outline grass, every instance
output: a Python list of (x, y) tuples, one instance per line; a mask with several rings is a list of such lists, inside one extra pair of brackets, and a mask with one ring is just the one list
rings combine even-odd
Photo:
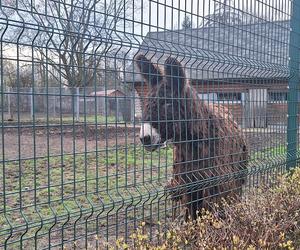
[(251, 155), (251, 159), (254, 160), (264, 159), (272, 157), (280, 156), (284, 156), (286, 155), (286, 151), (287, 149), (285, 145), (282, 144), (275, 147), (267, 147), (260, 151), (255, 152)]
[[(79, 218), (81, 213), (89, 214), (93, 208), (100, 211), (105, 205), (105, 210), (112, 214), (116, 213), (119, 208), (131, 204), (143, 203), (149, 195), (154, 199), (158, 192), (163, 192), (163, 184), (171, 173), (173, 160), (173, 150), (166, 148), (156, 152), (144, 152), (143, 147), (131, 145), (126, 148), (114, 148), (103, 152), (83, 154), (77, 154), (73, 156), (53, 157), (35, 160), (24, 160), (20, 162), (10, 162), (5, 164), (5, 171), (0, 173), (0, 179), (5, 182), (0, 187), (6, 190), (0, 189), (1, 197), (5, 197), (5, 212), (0, 210), (0, 247), (11, 230), (24, 230), (24, 225), (28, 225), (27, 237), (33, 237), (39, 225), (44, 222), (41, 233), (46, 233), (54, 223), (59, 223), (59, 217), (64, 222), (68, 216)], [(108, 212), (104, 212), (102, 218), (106, 218)], [(0, 204), (4, 202), (4, 198), (0, 198)], [(129, 218), (136, 215), (128, 213)]]
[[(51, 117), (51, 115), (49, 115), (48, 123), (51, 124), (65, 124), (82, 123), (93, 123), (102, 124), (119, 122), (121, 122), (117, 120), (115, 116), (92, 115), (85, 115), (87, 116), (81, 115), (79, 116), (79, 120), (76, 120), (75, 114), (74, 116), (69, 116), (63, 115), (62, 120), (59, 116), (55, 117)], [(41, 114), (37, 115), (36, 116), (34, 122), (36, 124), (45, 124), (46, 126), (47, 119), (47, 115), (46, 113), (42, 115)], [(20, 117), (20, 122), (22, 123), (31, 124), (33, 123), (33, 119), (30, 115), (26, 116)], [(4, 120), (4, 124), (7, 125), (14, 124), (18, 122), (18, 118), (16, 117), (15, 116), (13, 121)]]
[[(93, 233), (100, 228), (121, 228), (118, 224), (129, 224), (143, 219), (166, 209), (162, 201), (164, 185), (172, 172), (173, 158), (173, 152), (171, 148), (164, 148), (151, 153), (144, 151), (142, 147), (134, 145), (128, 145), (128, 147), (111, 148), (106, 151), (68, 155), (31, 160), (25, 160), (5, 163), (5, 171), (0, 171), (0, 180), (4, 181), (0, 186), (0, 203), (4, 204), (5, 210), (0, 211), (0, 247), (4, 244), (5, 239), (13, 232), (10, 242), (12, 247), (19, 248), (21, 233), (26, 232), (28, 248), (32, 248), (35, 234), (42, 238), (50, 232), (52, 228), (70, 228), (76, 227), (82, 234), (86, 231)], [(284, 145), (272, 148), (267, 148), (252, 155), (250, 159), (268, 159), (279, 154), (283, 155), (286, 151)], [(89, 223), (86, 228), (78, 226), (81, 220), (86, 221), (87, 217), (92, 213), (100, 215), (96, 223)], [(113, 231), (112, 235), (117, 233)], [(1, 189), (5, 186), (5, 190)]]

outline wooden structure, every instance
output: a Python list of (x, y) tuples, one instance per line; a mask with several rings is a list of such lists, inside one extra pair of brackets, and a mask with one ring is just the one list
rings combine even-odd
[(105, 90), (93, 92), (89, 93), (88, 96), (90, 97), (91, 101), (95, 101), (95, 96), (98, 98), (97, 103), (100, 103), (100, 110), (97, 112), (107, 116), (116, 116), (118, 122), (119, 121), (120, 121), (122, 116), (124, 116), (124, 113), (122, 109), (125, 108), (125, 104), (124, 100), (126, 96), (126, 94), (120, 90), (116, 89), (108, 89), (110, 90)]

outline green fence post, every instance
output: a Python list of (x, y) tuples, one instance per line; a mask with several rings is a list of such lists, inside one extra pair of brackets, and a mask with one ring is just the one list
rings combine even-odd
[(298, 130), (298, 95), (299, 73), (299, 53), (300, 41), (299, 37), (300, 31), (300, 25), (299, 18), (297, 18), (300, 14), (300, 0), (295, 0), (292, 2), (291, 19), (290, 23), (291, 29), (290, 33), (289, 54), (289, 66), (290, 76), (288, 84), (288, 115), (287, 138), (287, 170), (295, 167), (297, 158)]
[(30, 117), (33, 121), (34, 117), (34, 89), (32, 86), (30, 89)]

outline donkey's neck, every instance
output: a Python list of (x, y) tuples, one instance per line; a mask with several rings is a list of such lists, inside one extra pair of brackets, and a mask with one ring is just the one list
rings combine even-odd
[(180, 143), (175, 145), (175, 150), (174, 148), (176, 158), (176, 162), (187, 163), (192, 163), (196, 160), (202, 158), (201, 155), (201, 150), (199, 147), (199, 143), (191, 141), (190, 142)]
[(209, 149), (211, 149), (210, 142), (214, 141), (214, 138), (218, 135), (217, 128), (217, 121), (223, 120), (216, 116), (220, 107), (214, 108), (214, 103), (209, 103), (200, 99), (197, 95), (197, 93), (191, 86), (187, 85), (185, 89), (185, 94), (186, 100), (182, 103), (181, 108), (181, 112), (184, 116), (188, 122), (182, 124), (178, 123), (178, 125), (176, 129), (177, 133), (174, 139), (177, 162), (188, 163), (197, 162), (197, 160), (207, 158), (209, 154)]

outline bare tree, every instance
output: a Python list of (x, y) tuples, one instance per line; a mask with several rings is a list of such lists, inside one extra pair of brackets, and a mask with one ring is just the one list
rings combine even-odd
[[(4, 86), (12, 88), (14, 88), (21, 87), (19, 88), (28, 87), (32, 87), (33, 75), (32, 69), (31, 65), (27, 64), (18, 65), (12, 61), (11, 60), (3, 59), (3, 72), (4, 72), (3, 76), (3, 80)], [(39, 85), (39, 81), (37, 80), (35, 85)]]
[[(36, 15), (31, 15), (35, 23), (39, 26), (41, 30), (35, 39), (35, 47), (36, 59), (43, 65), (47, 64), (47, 73), (57, 78), (60, 83), (70, 87), (73, 92), (76, 87), (87, 86), (99, 81), (99, 77), (103, 72), (117, 57), (121, 55), (122, 43), (121, 36), (124, 35), (124, 28), (127, 24), (127, 18), (135, 11), (139, 10), (139, 5), (135, 4), (130, 0), (75, 0), (72, 5), (68, 1), (62, 0), (55, 1), (47, 1), (45, 7), (45, 2), (41, 1), (34, 7)], [(28, 8), (32, 8), (31, 1), (24, 4)], [(48, 12), (46, 16), (42, 14), (46, 8)], [(118, 32), (120, 26), (123, 30)], [(30, 33), (26, 35), (33, 36)]]
[(3, 77), (3, 80), (4, 86), (9, 87), (15, 87), (16, 85), (16, 78), (17, 80), (16, 71), (16, 65), (14, 64), (9, 60), (3, 60), (3, 71), (4, 73), (2, 77)]
[(3, 60), (3, 83), (5, 87), (6, 87), (8, 92), (7, 97), (7, 105), (9, 113), (9, 118), (7, 118), (11, 121), (14, 120), (14, 115), (17, 111), (17, 103), (18, 105), (16, 90), (17, 92), (17, 88), (30, 87), (32, 86), (32, 74), (31, 69), (29, 65), (23, 65), (19, 67), (19, 70), (17, 67), (16, 63), (15, 63), (10, 60)]

